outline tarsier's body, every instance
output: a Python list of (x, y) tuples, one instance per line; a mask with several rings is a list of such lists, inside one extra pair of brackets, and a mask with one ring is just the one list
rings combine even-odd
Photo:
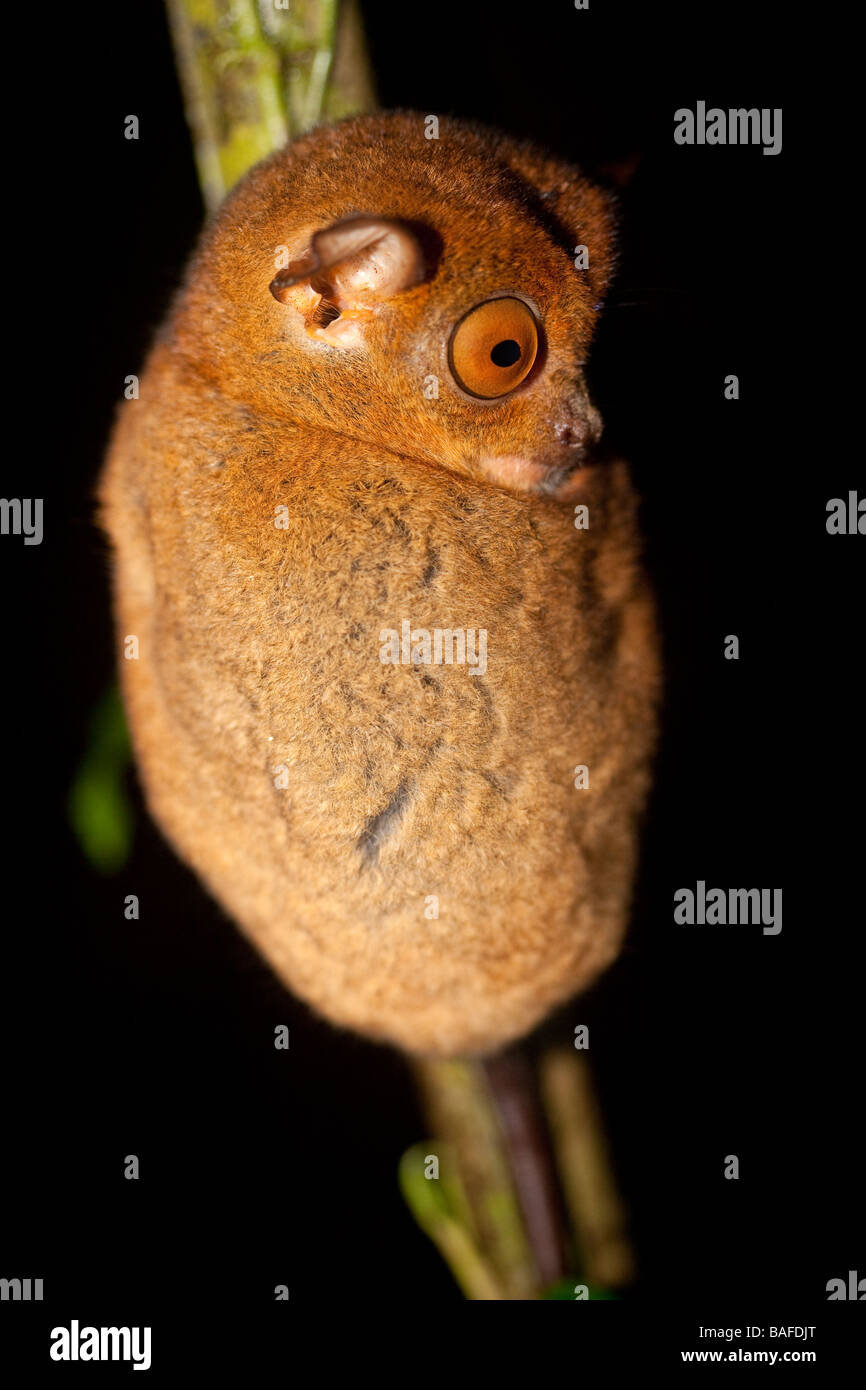
[[(443, 120), (438, 141), (424, 139), (424, 118), (405, 114), (365, 118), (311, 134), (254, 171), (229, 200), (201, 242), (184, 289), (145, 369), (138, 400), (124, 404), (102, 488), (104, 521), (115, 545), (118, 635), (138, 637), (139, 659), (121, 662), (133, 738), (151, 807), (168, 836), (292, 989), (334, 1021), (421, 1053), (486, 1052), (520, 1035), (616, 956), (624, 929), (653, 734), (657, 670), (652, 612), (636, 559), (635, 502), (624, 463), (579, 467), (598, 428), (581, 371), (612, 259), (607, 200), (572, 169), (504, 138)], [(487, 630), (485, 674), (462, 664), (382, 664), (382, 631)], [(519, 350), (525, 360), (503, 366), (519, 383), (497, 397), (494, 366)], [(588, 246), (589, 269), (574, 268), (575, 246)], [(469, 311), (493, 299), (504, 302), (475, 320)], [(587, 507), (588, 529), (574, 527), (575, 505)], [(587, 766), (589, 787), (574, 788), (576, 765)]]

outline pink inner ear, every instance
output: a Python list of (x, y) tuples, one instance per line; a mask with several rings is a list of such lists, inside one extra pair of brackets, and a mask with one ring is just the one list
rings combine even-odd
[(415, 247), (399, 237), (386, 232), (380, 239), (358, 254), (336, 266), (328, 276), (336, 293), (335, 303), (342, 309), (357, 307), (370, 307), (398, 293), (404, 288), (421, 278), (417, 275), (418, 261)]
[(406, 225), (391, 219), (356, 217), (345, 219), (315, 233), (308, 250), (276, 276), (270, 287), (272, 295), (282, 302), (289, 302), (289, 291), (305, 281), (340, 313), (371, 308), (424, 279), (425, 267), (422, 252), (415, 236)]

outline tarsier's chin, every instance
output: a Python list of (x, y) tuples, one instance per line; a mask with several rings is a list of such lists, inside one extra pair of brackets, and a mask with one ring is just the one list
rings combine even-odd
[(610, 201), (572, 167), (495, 133), (443, 119), (437, 140), (426, 139), (424, 117), (406, 113), (363, 117), (304, 137), (251, 172), (204, 233), (175, 306), (151, 353), (136, 400), (123, 403), (102, 483), (102, 519), (113, 543), (116, 611), (124, 695), (147, 799), (164, 832), (291, 989), (332, 1021), (421, 1054), (488, 1052), (522, 1035), (617, 956), (626, 923), (655, 728), (659, 668), (652, 605), (639, 567), (635, 499), (624, 462), (592, 462), (601, 424), (587, 392), (583, 367), (614, 258)]

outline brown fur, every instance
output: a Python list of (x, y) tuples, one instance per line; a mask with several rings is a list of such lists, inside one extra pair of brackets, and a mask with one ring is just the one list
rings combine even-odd
[[(554, 494), (511, 491), (485, 480), (478, 458), (489, 453), (560, 461), (554, 428), (591, 418), (582, 373), (600, 296), (611, 274), (612, 215), (606, 198), (573, 169), (493, 133), (443, 120), (438, 142), (424, 140), (423, 117), (407, 113), (366, 117), (314, 132), (254, 169), (204, 233), (183, 290), (143, 372), (140, 400), (124, 404), (102, 484), (103, 521), (114, 544), (118, 636), (138, 635), (141, 659), (120, 661), (134, 743), (152, 811), (171, 840), (292, 989), (334, 1021), (423, 1054), (483, 1053), (519, 1036), (616, 957), (625, 925), (655, 723), (657, 661), (652, 609), (637, 561), (634, 497), (623, 462), (583, 469)], [(268, 293), (279, 245), (300, 256), (315, 230), (355, 213), (395, 218), (421, 228), (429, 274), (363, 320), (363, 347), (343, 350), (307, 333), (301, 315)], [(512, 290), (537, 304), (547, 341), (543, 362), (519, 390), (495, 403), (473, 401), (452, 385), (444, 353), (452, 326), (478, 300)], [(462, 666), (382, 665), (379, 634), (406, 619), (415, 627), (488, 629), (488, 672), (481, 678)], [(590, 530), (574, 529), (573, 500), (589, 504)], [(590, 271), (574, 270), (573, 247), (590, 246)], [(574, 790), (575, 764), (589, 765), (590, 790)], [(423, 380), (438, 375), (439, 399), (425, 399)], [(274, 526), (275, 507), (288, 507), (288, 530)], [(429, 895), (439, 896), (439, 919), (424, 916)], [(274, 786), (279, 766), (288, 768), (288, 788)]]

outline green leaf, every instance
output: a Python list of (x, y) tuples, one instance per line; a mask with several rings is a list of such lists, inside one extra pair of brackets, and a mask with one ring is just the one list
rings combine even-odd
[(95, 869), (106, 874), (116, 873), (126, 863), (131, 849), (133, 830), (133, 815), (126, 784), (126, 773), (131, 760), (131, 750), (123, 707), (117, 687), (113, 685), (101, 699), (92, 716), (87, 747), (70, 789), (68, 803), (69, 821), (84, 855)]

